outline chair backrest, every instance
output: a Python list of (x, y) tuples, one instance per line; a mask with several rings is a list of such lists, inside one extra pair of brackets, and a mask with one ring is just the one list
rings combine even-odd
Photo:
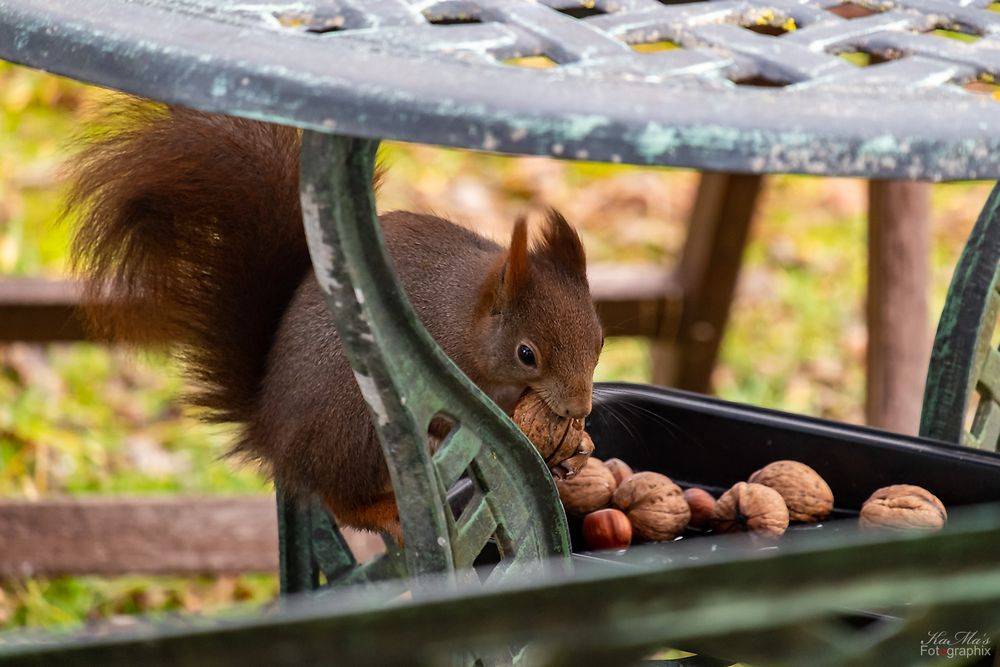
[(991, 193), (972, 231), (955, 270), (935, 338), (926, 382), (920, 432), (923, 436), (996, 452), (1000, 438), (1000, 351), (997, 344), (997, 318), (1000, 311), (1000, 183)]

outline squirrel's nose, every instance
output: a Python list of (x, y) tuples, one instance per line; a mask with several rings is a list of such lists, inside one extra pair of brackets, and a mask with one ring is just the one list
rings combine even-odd
[(563, 416), (570, 418), (584, 418), (590, 414), (592, 407), (592, 397), (588, 395), (583, 398), (569, 400), (565, 405), (563, 411)]

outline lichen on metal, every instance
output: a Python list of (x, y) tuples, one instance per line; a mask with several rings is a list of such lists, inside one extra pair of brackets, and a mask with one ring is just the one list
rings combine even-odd
[[(81, 13), (75, 0), (0, 0), (0, 56), (98, 84), (188, 106), (355, 136), (406, 140), (494, 151), (624, 163), (684, 166), (715, 170), (804, 173), (937, 180), (1000, 178), (1000, 13), (986, 9), (992, 0), (718, 0), (662, 3), (657, 0), (327, 0), (217, 2), (213, 0), (92, 0)], [(524, 58), (549, 67), (523, 68)]]

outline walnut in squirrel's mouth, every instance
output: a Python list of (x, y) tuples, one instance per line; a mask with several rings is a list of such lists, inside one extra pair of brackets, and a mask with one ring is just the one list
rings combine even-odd
[(534, 445), (545, 461), (554, 477), (558, 479), (571, 479), (583, 468), (594, 449), (593, 442), (583, 429), (583, 419), (562, 417), (553, 412), (537, 392), (530, 390), (515, 405), (512, 419)]

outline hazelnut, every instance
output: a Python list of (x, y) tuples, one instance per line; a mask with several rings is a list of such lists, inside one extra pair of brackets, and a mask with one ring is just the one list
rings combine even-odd
[(778, 492), (785, 501), (791, 521), (814, 523), (827, 518), (833, 510), (833, 494), (828, 484), (814, 469), (800, 462), (788, 460), (774, 461), (751, 475), (748, 481), (769, 487)]
[(638, 538), (649, 541), (660, 541), (671, 540), (681, 533), (688, 524), (690, 517), (690, 510), (679, 487), (664, 475), (653, 472), (641, 472), (633, 475), (624, 481), (615, 492), (612, 500), (613, 506), (625, 512)]
[(617, 486), (613, 475), (601, 461), (590, 457), (578, 474), (568, 479), (556, 479), (556, 486), (565, 509), (568, 514), (576, 516), (581, 516), (607, 506)]
[(633, 532), (632, 526), (625, 514), (616, 509), (608, 508), (589, 513), (583, 518), (582, 531), (584, 540), (588, 548), (593, 550), (624, 549), (630, 545)]
[(715, 529), (722, 533), (744, 531), (763, 538), (774, 539), (782, 535), (787, 528), (789, 521), (788, 510), (780, 494), (772, 488), (760, 484), (740, 482), (724, 493), (716, 503), (712, 522)]
[(536, 447), (555, 477), (562, 479), (577, 474), (593, 450), (593, 444), (588, 437), (586, 443), (583, 442), (583, 420), (578, 418), (571, 419), (562, 417), (553, 412), (542, 399), (537, 392), (531, 391), (521, 398), (515, 406), (512, 417), (513, 421)]
[(689, 506), (691, 514), (689, 525), (694, 528), (702, 529), (706, 529), (710, 527), (716, 503), (715, 499), (711, 494), (704, 490), (699, 488), (689, 488), (682, 493)]
[(943, 528), (947, 520), (947, 511), (942, 502), (930, 492), (920, 487), (911, 485), (892, 485), (877, 490), (862, 505), (858, 526), (862, 529), (912, 530), (935, 531)]
[(616, 458), (612, 458), (605, 461), (605, 464), (615, 477), (617, 482), (619, 485), (626, 479), (635, 473), (629, 465), (620, 459)]

